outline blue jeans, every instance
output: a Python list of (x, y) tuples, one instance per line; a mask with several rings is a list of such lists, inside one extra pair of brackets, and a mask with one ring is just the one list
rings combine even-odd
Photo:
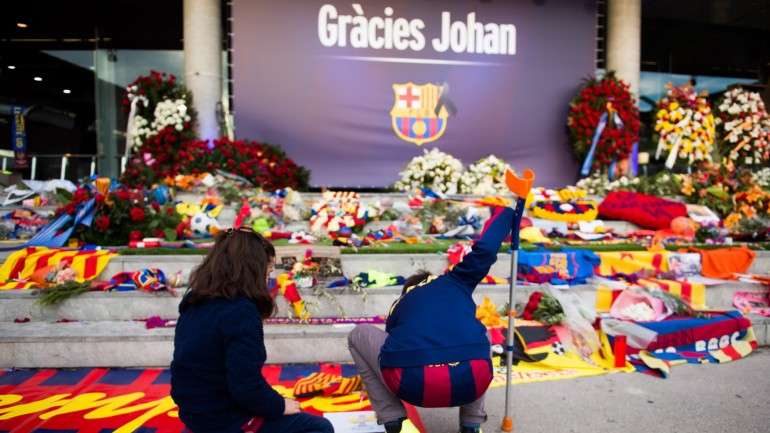
[(305, 413), (300, 413), (293, 415), (285, 415), (279, 418), (271, 420), (266, 420), (257, 433), (335, 433), (332, 424), (325, 418)]

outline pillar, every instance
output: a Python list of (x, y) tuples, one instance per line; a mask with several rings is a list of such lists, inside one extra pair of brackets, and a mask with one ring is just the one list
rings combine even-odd
[(222, 93), (222, 51), (221, 0), (184, 0), (184, 62), (185, 84), (191, 91), (193, 96), (193, 105), (198, 114), (198, 134), (201, 139), (214, 139), (220, 136), (220, 129), (217, 117), (217, 104), (221, 101)]
[(608, 0), (607, 33), (607, 69), (615, 71), (618, 77), (628, 83), (633, 94), (638, 97), (639, 93), (641, 45), (641, 0)]

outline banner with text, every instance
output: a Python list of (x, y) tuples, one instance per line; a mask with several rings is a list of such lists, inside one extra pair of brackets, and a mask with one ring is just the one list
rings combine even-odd
[(411, 158), (434, 146), (469, 163), (492, 153), (508, 161), (515, 168), (531, 167), (537, 171), (539, 184), (558, 186), (576, 179), (577, 167), (568, 144), (565, 123), (568, 103), (582, 79), (595, 71), (595, 1), (511, 1), (507, 2), (455, 1), (297, 1), (235, 0), (233, 5), (234, 103), (237, 136), (281, 145), (291, 158), (311, 169), (313, 186), (388, 186), (398, 179), (398, 173)]

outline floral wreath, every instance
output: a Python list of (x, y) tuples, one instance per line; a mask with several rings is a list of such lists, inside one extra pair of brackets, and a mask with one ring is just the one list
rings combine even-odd
[[(635, 143), (639, 142), (639, 111), (626, 83), (616, 77), (613, 71), (609, 71), (602, 79), (592, 78), (588, 79), (579, 92), (570, 103), (567, 124), (575, 155), (582, 160), (586, 160), (587, 169), (602, 170), (610, 167), (613, 162), (620, 162), (629, 158)], [(598, 137), (594, 137), (601, 124), (605, 124)]]

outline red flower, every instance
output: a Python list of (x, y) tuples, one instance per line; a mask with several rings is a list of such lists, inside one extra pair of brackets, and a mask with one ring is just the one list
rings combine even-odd
[(119, 191), (115, 192), (116, 197), (121, 201), (125, 201), (129, 199), (130, 198), (130, 194), (127, 191), (123, 190), (117, 190)]
[(98, 204), (100, 204), (104, 203), (105, 199), (105, 197), (103, 194), (97, 193), (95, 197), (95, 202)]
[(72, 215), (74, 214), (76, 209), (76, 205), (74, 202), (70, 202), (62, 208), (62, 212)]
[(182, 222), (177, 225), (176, 229), (176, 233), (178, 238), (183, 238), (185, 234), (185, 232), (188, 226), (188, 224), (184, 222)]
[(145, 213), (144, 209), (137, 207), (133, 207), (130, 211), (130, 217), (133, 222), (140, 222), (144, 220), (145, 218)]
[(155, 229), (153, 233), (154, 236), (158, 238), (164, 239), (165, 237), (165, 233), (163, 230), (159, 229)]
[(94, 222), (96, 227), (98, 231), (105, 232), (106, 232), (109, 227), (110, 223), (110, 218), (106, 215), (102, 215), (95, 218)]
[(161, 208), (160, 209), (160, 205), (156, 202), (152, 202), (151, 207), (157, 212), (159, 212)]
[(73, 201), (76, 203), (80, 203), (85, 201), (89, 199), (89, 194), (87, 190), (86, 189), (81, 187), (76, 190), (73, 196)]
[(129, 233), (129, 240), (132, 241), (138, 241), (142, 240), (143, 236), (142, 232), (138, 230), (134, 230)]

